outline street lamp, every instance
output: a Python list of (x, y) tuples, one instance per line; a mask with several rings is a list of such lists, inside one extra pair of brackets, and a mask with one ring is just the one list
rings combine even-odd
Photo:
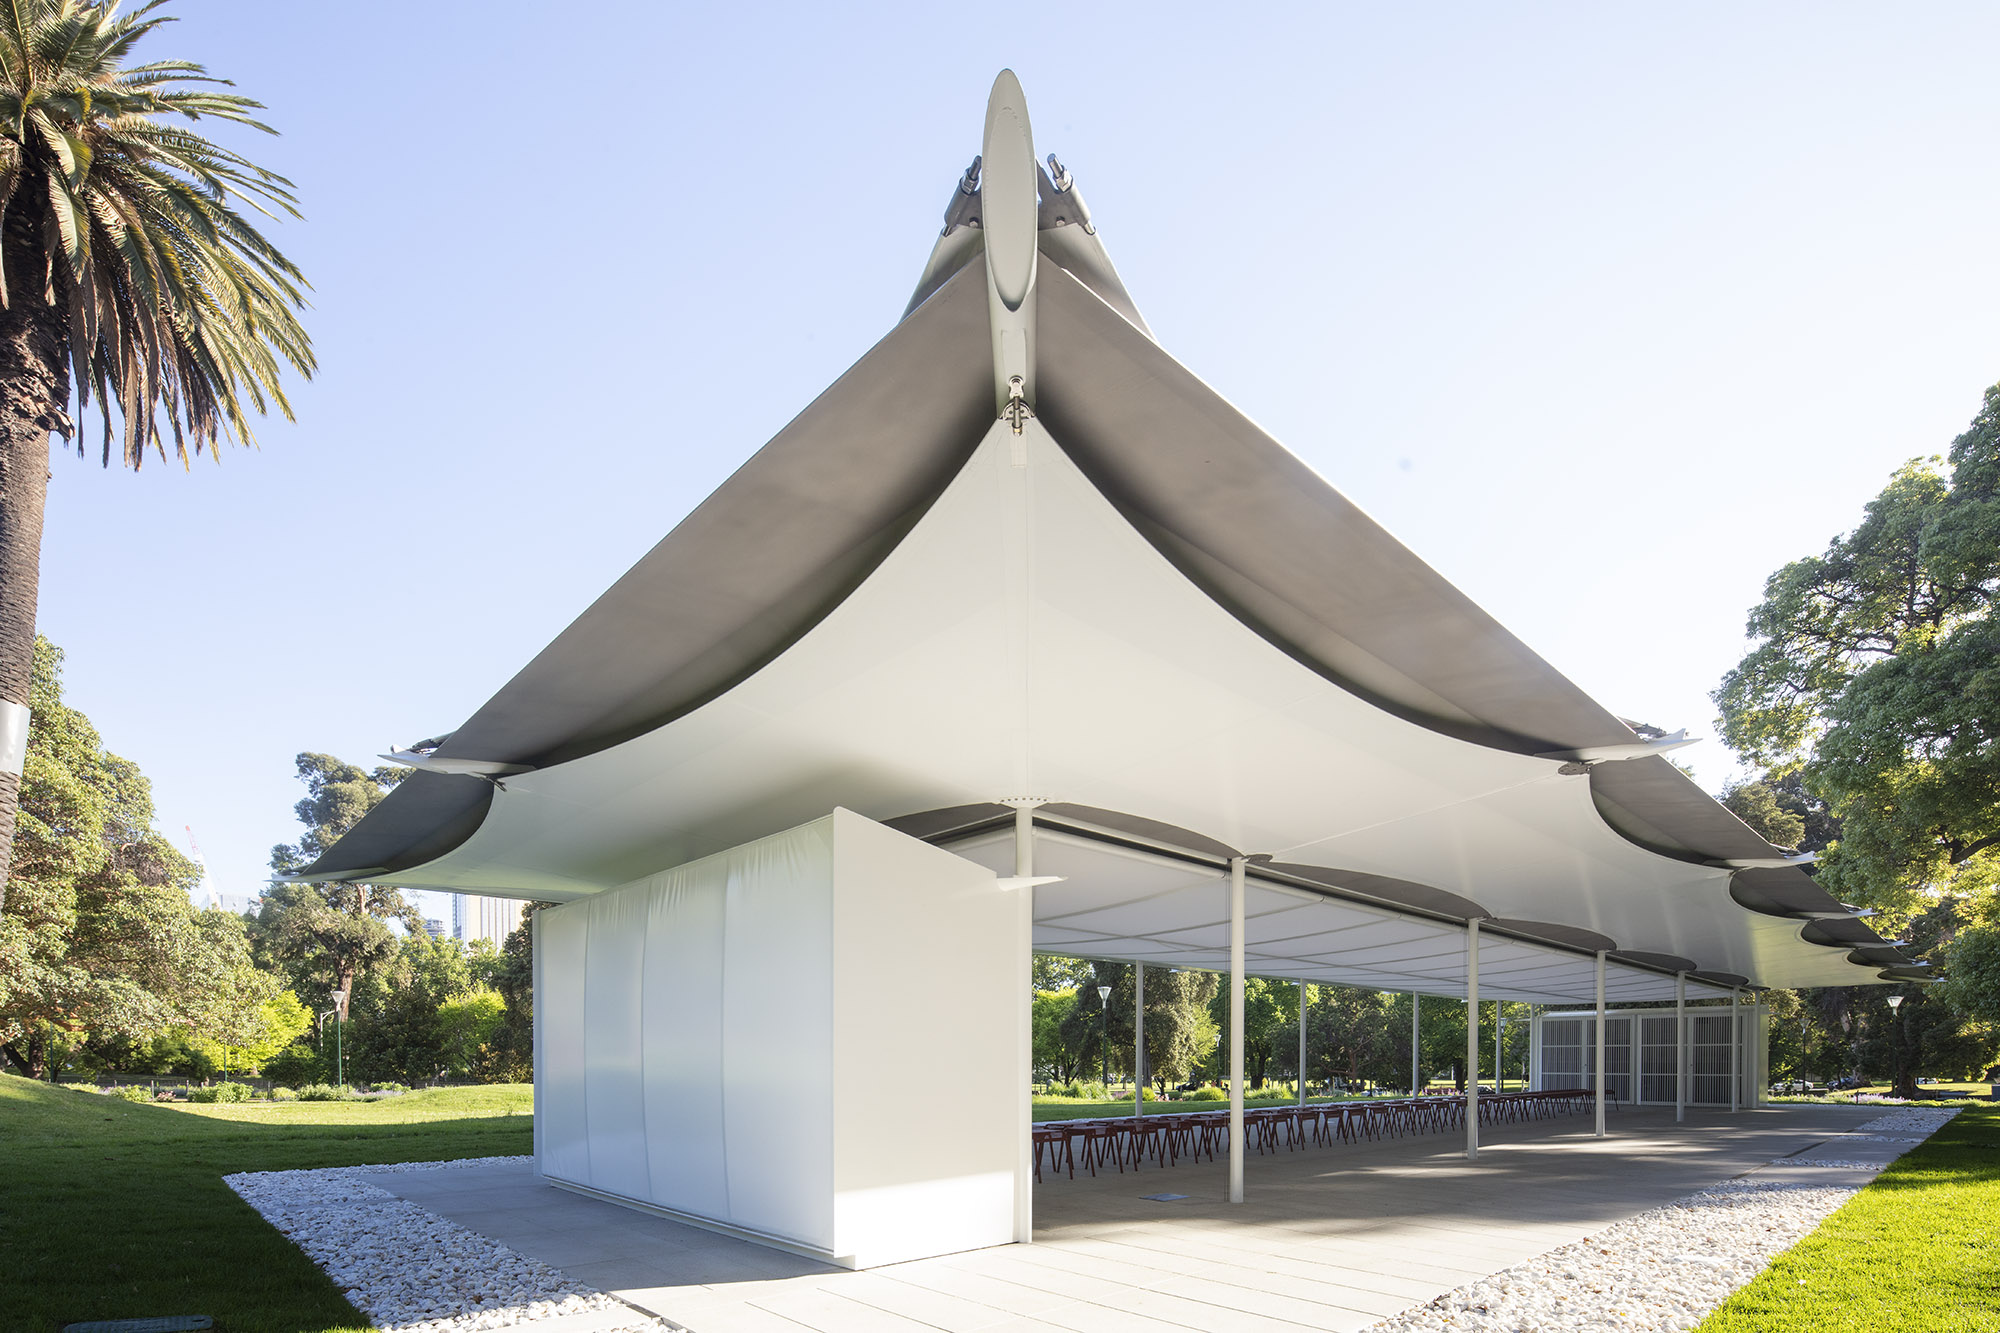
[(1900, 994), (1893, 994), (1885, 997), (1892, 1013), (1891, 1036), (1893, 1070), (1891, 1096), (1901, 1095), (1904, 1057), (1900, 1026), (1898, 1022), (1900, 1007), (1906, 997)]
[(342, 1031), (347, 1013), (351, 992), (351, 983), (333, 991), (332, 996), (334, 1003), (333, 1013), (336, 1020), (336, 1029), (337, 1087), (344, 1087), (344, 1054), (342, 1038)]
[(1100, 998), (1102, 1035), (1100, 1044), (1101, 1060), (1101, 1083), (1105, 1085), (1108, 1097), (1108, 998), (1112, 988), (1108, 985), (1101, 985), (1096, 988)]

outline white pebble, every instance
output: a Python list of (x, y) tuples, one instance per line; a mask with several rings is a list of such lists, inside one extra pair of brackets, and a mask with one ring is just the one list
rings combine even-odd
[[(1857, 1191), (1851, 1188), (1752, 1178), (1721, 1183), (1665, 1206), (1626, 1219), (1591, 1236), (1455, 1290), (1370, 1327), (1366, 1333), (1442, 1333), (1466, 1329), (1487, 1333), (1584, 1333), (1638, 1329), (1680, 1333), (1691, 1330), (1731, 1294), (1763, 1271), (1771, 1259), (1806, 1235)], [(1948, 1121), (1954, 1111), (1911, 1108), (1878, 1118), (1841, 1137), (1904, 1145), (1920, 1141)], [(1885, 1162), (1786, 1158), (1782, 1165), (1880, 1168)]]
[(374, 1174), (451, 1169), (530, 1160), (523, 1158), (482, 1158), (462, 1161), (233, 1174), (225, 1182), (324, 1269), (375, 1328), (401, 1333), (458, 1333), (515, 1327), (559, 1316), (606, 1309), (629, 1317), (606, 1327), (603, 1333), (650, 1333), (679, 1327), (571, 1279), (559, 1270), (448, 1221), (361, 1178)]

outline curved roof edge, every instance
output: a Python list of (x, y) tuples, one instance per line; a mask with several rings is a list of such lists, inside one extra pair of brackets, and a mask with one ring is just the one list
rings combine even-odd
[[(1640, 738), (1151, 339), (1093, 231), (1073, 225), (1043, 230), (1038, 288), (1039, 386), (1035, 409), (1086, 477), (1166, 559), (1245, 626), (1332, 683), (1403, 719), (1479, 745), (1527, 754), (1629, 744)], [(728, 690), (786, 649), (866, 579), (961, 468), (992, 421), (992, 354), (978, 238), (947, 235), (908, 317), (725, 482), (437, 749), (435, 757), (544, 767), (596, 752), (652, 730)], [(1652, 757), (1591, 765), (1591, 793), (1606, 824), (1630, 841), (1674, 858), (1707, 864), (1771, 856), (1773, 849), (1665, 759)], [(492, 794), (482, 778), (417, 773), (299, 878), (402, 871), (447, 853), (480, 826)], [(1778, 870), (1788, 915), (1839, 909), (1801, 870)], [(1884, 947), (1871, 930), (1851, 919), (1825, 944)]]

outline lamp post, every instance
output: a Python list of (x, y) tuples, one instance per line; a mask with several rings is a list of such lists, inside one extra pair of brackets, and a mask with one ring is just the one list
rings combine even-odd
[(336, 1020), (336, 1045), (337, 1071), (336, 1086), (344, 1088), (344, 1053), (342, 1037), (342, 1031), (351, 993), (351, 981), (348, 986), (344, 986), (334, 991), (332, 995), (334, 1002), (334, 1013)]
[(1112, 988), (1108, 985), (1101, 985), (1096, 988), (1100, 998), (1101, 1016), (1101, 1081), (1105, 1086), (1108, 1097), (1108, 998)]
[(1892, 1079), (1891, 1096), (1901, 1095), (1903, 1068), (1903, 1044), (1900, 1023), (1900, 1009), (1905, 997), (1900, 994), (1892, 994), (1885, 997), (1891, 1011)]

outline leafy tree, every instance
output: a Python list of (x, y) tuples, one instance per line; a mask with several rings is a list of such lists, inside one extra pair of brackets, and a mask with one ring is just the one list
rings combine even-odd
[[(1251, 1090), (1261, 1089), (1271, 1072), (1296, 1073), (1299, 987), (1293, 982), (1246, 976), (1244, 1006), (1244, 1060), (1246, 1080)], [(1223, 1044), (1213, 1047), (1211, 1059), (1218, 1079), (1226, 1075), (1228, 1058), (1226, 1044), (1229, 1027), (1229, 999), (1227, 977), (1217, 976), (1217, 988), (1208, 1006), (1214, 1030), (1223, 1035)]]
[[(1211, 972), (1148, 967), (1145, 984), (1146, 1012), (1146, 1074), (1160, 1091), (1187, 1081), (1205, 1056), (1214, 1049), (1217, 1030), (1210, 1013), (1211, 1002), (1222, 981)], [(1114, 994), (1114, 1015), (1121, 996)]]
[(1796, 561), (1772, 576), (1748, 626), (1756, 644), (1715, 693), (1724, 736), (1739, 753), (1782, 770), (1799, 768), (1806, 789), (1824, 796), (1842, 825), (1820, 875), (1838, 896), (1911, 914), (1922, 910), (1927, 895), (1991, 890), (2000, 872), (2000, 661), (2000, 627), (1991, 614), (2000, 586), (2000, 386), (1992, 388), (1970, 428), (1951, 445), (1948, 476), (1939, 459), (1913, 461), (1895, 474), (1853, 532), (1835, 540), (1823, 556)]
[(1721, 803), (1766, 841), (1781, 848), (1796, 849), (1805, 837), (1805, 821), (1802, 815), (1786, 807), (1779, 790), (1768, 780), (1760, 779), (1729, 786), (1723, 793)]
[(1392, 1023), (1393, 999), (1380, 992), (1348, 986), (1326, 985), (1310, 988), (1307, 999), (1308, 1079), (1319, 1082), (1370, 1080), (1400, 1085), (1407, 1082), (1409, 1066), (1408, 1004), (1401, 1005), (1404, 1018), (1399, 1028)]
[(230, 1034), (231, 1039), (221, 1041), (197, 1039), (197, 1044), (213, 1063), (225, 1071), (256, 1072), (267, 1061), (293, 1045), (313, 1027), (313, 1013), (292, 991), (284, 990), (259, 1005), (243, 1032)]
[(1078, 1002), (1077, 989), (1070, 988), (1061, 990), (1037, 989), (1032, 1000), (1033, 1050), (1033, 1069), (1059, 1082), (1068, 1082), (1078, 1077), (1080, 1072), (1079, 1052), (1071, 1046), (1065, 1035), (1068, 1021)]
[(527, 903), (520, 924), (509, 934), (500, 951), (500, 960), (491, 983), (503, 1001), (503, 1019), (490, 1041), (497, 1069), (508, 1081), (525, 1082), (533, 1078), (533, 922), (537, 913), (555, 904), (544, 902)]
[[(39, 557), (52, 431), (84, 450), (81, 420), (94, 395), (103, 425), (102, 463), (138, 468), (149, 448), (164, 457), (168, 440), (183, 461), (227, 435), (250, 442), (247, 410), (291, 412), (281, 385), (281, 362), (310, 375), (314, 357), (295, 313), (303, 304), (301, 275), (238, 208), (297, 215), (288, 181), (197, 135), (186, 123), (205, 116), (270, 132), (250, 114), (260, 107), (185, 60), (130, 63), (135, 46), (166, 20), (150, 4), (122, 17), (108, 0), (14, 0), (0, 11), (0, 393), (0, 701), (30, 705)], [(0, 772), (0, 906), (5, 902), (18, 799), (27, 780)], [(113, 417), (123, 431), (114, 449)]]
[(366, 977), (354, 1000), (354, 1021), (347, 1031), (347, 1064), (352, 1077), (363, 1082), (397, 1081), (412, 1084), (433, 1082), (452, 1071), (454, 1052), (444, 1013), (447, 1003), (473, 991), (463, 949), (455, 939), (434, 939), (420, 930), (405, 936), (391, 963)]
[[(399, 947), (388, 922), (397, 921), (413, 934), (424, 934), (420, 916), (397, 888), (336, 882), (331, 884), (274, 884), (264, 897), (254, 931), (265, 963), (285, 973), (294, 991), (313, 996), (350, 992), (364, 971), (393, 957)], [(306, 831), (296, 844), (274, 846), (270, 863), (276, 872), (287, 875), (309, 864), (357, 823), (408, 770), (386, 767), (364, 770), (324, 754), (304, 753), (296, 757), (297, 774), (309, 792), (294, 808)]]
[(330, 1081), (333, 1072), (314, 1045), (303, 1042), (296, 1042), (263, 1063), (259, 1072), (276, 1085), (295, 1088), (311, 1084)]
[(444, 1001), (438, 1011), (445, 1065), (452, 1075), (488, 1082), (502, 1081), (504, 1073), (491, 1043), (504, 1021), (504, 1002), (497, 992), (483, 987), (476, 988)]
[(1952, 938), (1945, 954), (1945, 979), (1938, 989), (1941, 1000), (1976, 1021), (2000, 1028), (2000, 902), (1990, 897), (1977, 907), (1978, 915)]
[[(1146, 1076), (1160, 1084), (1185, 1080), (1213, 1048), (1216, 1028), (1208, 1012), (1219, 982), (1214, 973), (1148, 967), (1145, 980), (1146, 1018)], [(1098, 960), (1088, 963), (1090, 973), (1058, 1027), (1059, 1039), (1070, 1056), (1074, 1072), (1091, 1078), (1104, 1065), (1117, 1077), (1135, 1077), (1135, 978), (1133, 965)], [(1107, 1006), (1101, 1006), (1095, 989), (1103, 984), (1112, 987)]]
[(11, 893), (0, 913), (0, 1046), (18, 1067), (38, 1078), (48, 1072), (50, 1055), (73, 1050), (95, 1035), (143, 1040), (176, 1028), (219, 1039), (239, 1030), (274, 989), (252, 966), (239, 919), (219, 911), (195, 912), (187, 892), (198, 880), (198, 871), (153, 829), (150, 786), (132, 763), (108, 752), (88, 718), (61, 700), (61, 650), (38, 638), (30, 699), (32, 719), (20, 799)]
[(506, 966), (506, 961), (500, 947), (487, 938), (481, 937), (467, 942), (465, 954), (467, 965), (475, 987), (497, 990), (499, 981)]

